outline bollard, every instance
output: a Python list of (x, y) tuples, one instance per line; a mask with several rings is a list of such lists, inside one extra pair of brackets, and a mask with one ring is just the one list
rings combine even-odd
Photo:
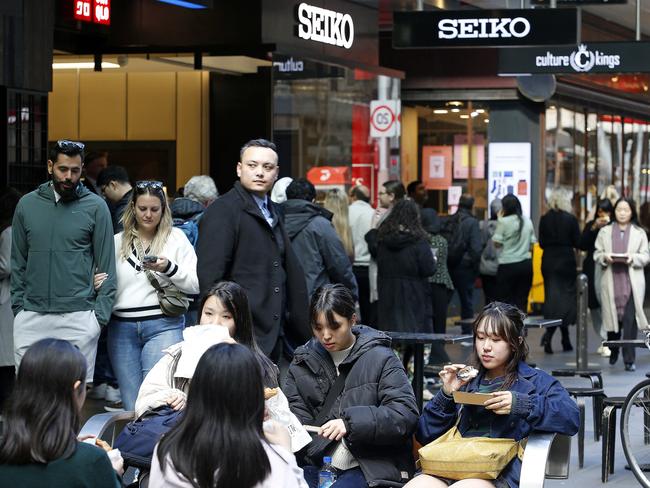
[(576, 348), (576, 369), (580, 370), (584, 370), (588, 369), (587, 337), (588, 331), (588, 279), (586, 275), (582, 273), (578, 275), (576, 284), (577, 288), (577, 299)]

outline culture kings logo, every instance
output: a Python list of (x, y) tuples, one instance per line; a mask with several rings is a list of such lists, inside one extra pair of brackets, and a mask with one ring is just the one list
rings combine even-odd
[(298, 23), (298, 36), (303, 39), (319, 42), (349, 49), (352, 47), (354, 40), (354, 24), (351, 15), (345, 14), (303, 3), (302, 2), (298, 7), (297, 11)]
[(578, 48), (569, 55), (555, 55), (548, 50), (545, 55), (540, 56), (536, 56), (535, 63), (537, 67), (551, 67), (570, 66), (575, 72), (588, 72), (594, 68), (594, 66), (605, 67), (605, 66), (612, 70), (621, 64), (621, 56), (618, 54), (609, 54), (596, 50), (590, 51), (585, 44), (580, 44)]
[(439, 21), (438, 26), (438, 38), (445, 39), (497, 38), (525, 38), (531, 31), (531, 26), (529, 20), (523, 17), (517, 17), (513, 18), (478, 18), (456, 19), (444, 19)]

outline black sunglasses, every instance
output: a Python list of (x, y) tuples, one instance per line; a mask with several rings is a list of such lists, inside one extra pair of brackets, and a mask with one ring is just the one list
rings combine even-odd
[(58, 140), (55, 147), (57, 150), (66, 151), (75, 151), (84, 152), (85, 146), (83, 143), (74, 141), (66, 140)]
[(161, 181), (149, 180), (142, 180), (136, 182), (136, 189), (141, 190), (143, 190), (150, 189), (163, 191), (163, 184)]

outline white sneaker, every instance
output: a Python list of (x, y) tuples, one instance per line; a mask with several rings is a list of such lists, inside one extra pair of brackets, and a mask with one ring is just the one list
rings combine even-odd
[(611, 351), (607, 346), (603, 346), (602, 348), (601, 355), (603, 357), (610, 357), (611, 353)]
[(105, 397), (104, 397), (107, 402), (112, 403), (120, 402), (121, 398), (120, 390), (109, 385), (107, 385), (106, 390)]
[(97, 385), (92, 387), (87, 393), (87, 398), (103, 400), (105, 399), (105, 397), (108, 385), (104, 383)]
[(603, 351), (603, 347), (601, 344), (597, 349), (597, 354), (598, 354), (602, 355)]

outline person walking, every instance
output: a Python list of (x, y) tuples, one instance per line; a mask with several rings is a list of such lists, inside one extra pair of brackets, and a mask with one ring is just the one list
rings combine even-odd
[(352, 235), (349, 223), (349, 218), (348, 209), (349, 205), (347, 196), (341, 191), (335, 188), (328, 191), (322, 206), (332, 214), (332, 223), (349, 259), (350, 263), (354, 262), (354, 244), (352, 239)]
[(117, 266), (117, 291), (112, 318), (108, 327), (108, 351), (120, 388), (125, 410), (133, 410), (140, 385), (146, 375), (164, 354), (164, 349), (183, 340), (182, 332), (185, 324), (183, 315), (168, 316), (160, 304), (157, 287), (168, 289), (172, 287), (186, 295), (196, 294), (199, 290), (196, 272), (196, 256), (192, 246), (181, 230), (173, 227), (171, 213), (164, 193), (162, 181), (138, 181), (135, 186), (131, 202), (127, 207), (123, 216), (124, 230), (114, 237)]
[[(571, 343), (568, 326), (576, 323), (577, 313), (576, 262), (575, 251), (579, 246), (580, 234), (579, 225), (577, 219), (571, 212), (571, 202), (564, 190), (557, 188), (552, 191), (548, 201), (549, 210), (541, 217), (539, 225), (539, 243), (544, 252), (542, 258), (542, 274), (544, 281), (544, 288), (545, 298), (543, 311), (545, 319), (561, 319), (562, 346), (564, 352), (573, 350)], [(546, 353), (552, 353), (552, 339), (557, 327), (548, 327), (542, 337), (541, 343)]]
[(123, 230), (122, 217), (126, 208), (130, 203), (132, 195), (132, 186), (129, 179), (129, 175), (124, 167), (115, 165), (117, 166), (109, 166), (100, 173), (97, 178), (97, 186), (108, 203), (112, 219), (114, 233), (117, 234)]
[(271, 202), (268, 195), (279, 173), (278, 157), (275, 144), (263, 139), (248, 141), (242, 148), (237, 168), (238, 181), (233, 188), (207, 208), (201, 220), (197, 248), (199, 285), (203, 294), (217, 282), (224, 280), (235, 281), (245, 289), (249, 297), (257, 341), (263, 352), (277, 363), (282, 353), (285, 334), (295, 344), (301, 344), (310, 337), (307, 315), (308, 299), (303, 270), (294, 252), (275, 204)]
[[(648, 329), (648, 323), (643, 307), (645, 287), (644, 267), (650, 263), (650, 255), (647, 237), (644, 230), (639, 227), (635, 201), (629, 198), (621, 197), (614, 206), (614, 221), (600, 230), (596, 239), (594, 262), (603, 268), (601, 283), (601, 303), (604, 328), (607, 332), (608, 340), (620, 340), (622, 332), (624, 339), (636, 339), (638, 329)], [(625, 346), (622, 351), (626, 371), (635, 371), (635, 350), (633, 346)], [(611, 347), (609, 362), (612, 366), (618, 361), (619, 347)]]
[(332, 212), (313, 203), (316, 196), (315, 186), (305, 178), (300, 178), (292, 181), (286, 190), (287, 201), (282, 204), (283, 208), (285, 227), (295, 253), (299, 260), (304, 271), (308, 294), (311, 297), (316, 289), (326, 284), (333, 283), (341, 283), (351, 291), (356, 299), (358, 292), (356, 280), (352, 271), (352, 265), (341, 241), (331, 221)]
[[(600, 284), (602, 277), (602, 267), (595, 264), (594, 257), (596, 239), (600, 230), (611, 222), (613, 211), (613, 206), (608, 199), (602, 199), (597, 202), (593, 218), (586, 223), (579, 242), (579, 248), (587, 253), (582, 264), (582, 268), (588, 279), (588, 306), (590, 313), (592, 325), (597, 336), (602, 340), (607, 340), (607, 334), (603, 327), (602, 318), (602, 311), (600, 303), (600, 297), (601, 291)], [(609, 357), (611, 352), (608, 347), (600, 345), (597, 352), (605, 357)]]
[[(14, 320), (14, 350), (16, 367), (29, 346), (40, 339), (48, 337), (67, 340), (79, 348), (86, 358), (89, 384), (93, 381), (97, 343), (101, 328), (108, 323), (116, 292), (115, 258), (111, 217), (107, 206), (103, 199), (87, 190), (80, 182), (83, 165), (84, 143), (66, 140), (58, 140), (51, 151), (47, 166), (51, 179), (20, 199), (12, 222), (11, 283), (11, 295)], [(95, 293), (93, 277), (96, 272), (107, 274), (103, 286)]]
[(480, 227), (483, 248), (479, 265), (479, 270), (484, 296), (484, 300), (486, 305), (498, 299), (497, 276), (499, 249), (493, 242), (492, 237), (496, 230), (498, 214), (502, 207), (500, 198), (495, 198), (490, 204), (490, 219), (487, 221), (482, 221)]
[[(478, 220), (473, 216), (472, 211), (475, 199), (469, 194), (462, 194), (459, 200), (457, 212), (448, 218), (442, 229), (452, 227), (452, 234), (448, 240), (448, 267), (455, 288), (458, 294), (461, 306), (461, 319), (471, 319), (474, 315), (474, 292), (475, 282), (478, 275), (482, 246)], [(463, 324), (463, 334), (470, 334), (471, 326)], [(456, 249), (456, 242), (461, 243), (460, 253)]]
[(527, 308), (528, 297), (532, 283), (533, 272), (532, 267), (532, 245), (537, 242), (532, 223), (528, 218), (522, 215), (521, 203), (516, 196), (509, 194), (502, 198), (502, 207), (495, 232), (492, 239), (496, 246), (501, 248), (501, 252), (498, 258), (499, 264), (497, 271), (497, 285), (502, 301), (513, 305), (525, 312)]
[(350, 188), (349, 193), (350, 204), (348, 210), (348, 214), (354, 248), (354, 255), (353, 272), (357, 282), (359, 306), (362, 321), (369, 323), (371, 315), (370, 297), (369, 267), (371, 258), (365, 236), (371, 230), (374, 211), (370, 204), (370, 191), (366, 186), (360, 185), (355, 185)]

